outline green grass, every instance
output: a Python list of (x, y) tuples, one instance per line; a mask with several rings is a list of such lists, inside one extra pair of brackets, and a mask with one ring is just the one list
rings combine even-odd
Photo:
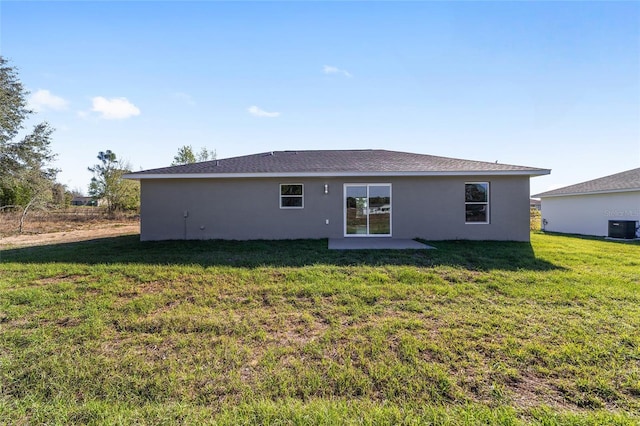
[(535, 233), (531, 244), (487, 242), (435, 242), (436, 251), (327, 251), (326, 241), (240, 242), (137, 242), (137, 235), (77, 243), (1, 250), (0, 255), (0, 424), (380, 424), (631, 425), (640, 423), (640, 244)]

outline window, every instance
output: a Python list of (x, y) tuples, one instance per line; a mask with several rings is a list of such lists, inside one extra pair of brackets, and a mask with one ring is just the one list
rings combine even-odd
[(345, 224), (344, 233), (345, 236), (391, 236), (391, 219), (392, 211), (391, 184), (344, 184), (344, 204), (345, 208), (344, 215)]
[(303, 197), (303, 184), (280, 184), (280, 208), (286, 209), (287, 208), (304, 208)]
[(489, 182), (469, 182), (465, 184), (465, 207), (466, 223), (474, 223), (485, 224), (489, 223)]

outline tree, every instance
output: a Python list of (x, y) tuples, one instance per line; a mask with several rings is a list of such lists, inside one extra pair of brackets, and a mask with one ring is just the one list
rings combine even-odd
[(196, 158), (193, 152), (193, 148), (189, 145), (189, 146), (185, 145), (185, 146), (180, 147), (176, 156), (174, 156), (174, 160), (171, 165), (173, 166), (177, 165), (190, 164), (196, 162)]
[(71, 189), (70, 193), (72, 197), (81, 197), (85, 196), (85, 194), (84, 190), (80, 187), (77, 186), (72, 189)]
[(209, 161), (215, 160), (217, 156), (216, 150), (213, 150), (209, 151), (206, 147), (202, 147), (200, 151), (197, 156), (197, 160), (198, 162)]
[(116, 158), (116, 154), (110, 150), (100, 151), (97, 157), (101, 162), (87, 169), (94, 174), (89, 185), (89, 195), (97, 199), (104, 199), (107, 204), (107, 211), (112, 212), (119, 210), (133, 210), (138, 208), (139, 204), (139, 183), (123, 179), (123, 175), (131, 171), (130, 165)]
[(185, 145), (180, 147), (176, 156), (174, 156), (174, 160), (171, 165), (174, 166), (206, 161), (215, 160), (217, 155), (216, 151), (214, 150), (209, 151), (206, 147), (202, 147), (200, 151), (196, 154), (195, 154), (191, 145)]
[(52, 194), (52, 203), (57, 207), (62, 207), (70, 204), (70, 200), (67, 196), (71, 193), (67, 190), (66, 186), (60, 183), (54, 183), (51, 188)]
[(33, 112), (27, 108), (27, 92), (18, 78), (16, 69), (10, 66), (4, 58), (0, 55), (0, 204), (1, 208), (12, 207), (17, 207), (21, 209), (20, 232), (27, 213), (33, 207), (46, 204), (52, 198), (52, 189), (58, 170), (50, 166), (55, 157), (50, 148), (52, 129), (46, 122), (35, 125), (33, 129), (21, 138), (17, 138), (19, 134), (24, 128), (23, 123)]

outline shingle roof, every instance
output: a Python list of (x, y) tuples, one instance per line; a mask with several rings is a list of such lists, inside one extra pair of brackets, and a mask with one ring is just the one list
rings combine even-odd
[(548, 174), (550, 170), (521, 166), (459, 159), (385, 150), (317, 150), (315, 151), (276, 151), (183, 165), (146, 170), (129, 174), (125, 177), (136, 179), (180, 177), (229, 177), (237, 175), (265, 176), (272, 175), (351, 175), (436, 174), (442, 173), (463, 174), (524, 174), (533, 175)]
[(557, 196), (615, 192), (640, 191), (640, 168), (638, 168), (588, 181), (534, 195), (533, 197), (550, 197)]

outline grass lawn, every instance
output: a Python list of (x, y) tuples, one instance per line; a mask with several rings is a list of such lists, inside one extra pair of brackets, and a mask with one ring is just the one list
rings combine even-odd
[(533, 233), (532, 243), (436, 242), (437, 251), (328, 251), (326, 241), (252, 242), (139, 242), (135, 235), (93, 241), (3, 250), (0, 254), (0, 423), (19, 424), (446, 424), (634, 425), (640, 422), (640, 244)]

